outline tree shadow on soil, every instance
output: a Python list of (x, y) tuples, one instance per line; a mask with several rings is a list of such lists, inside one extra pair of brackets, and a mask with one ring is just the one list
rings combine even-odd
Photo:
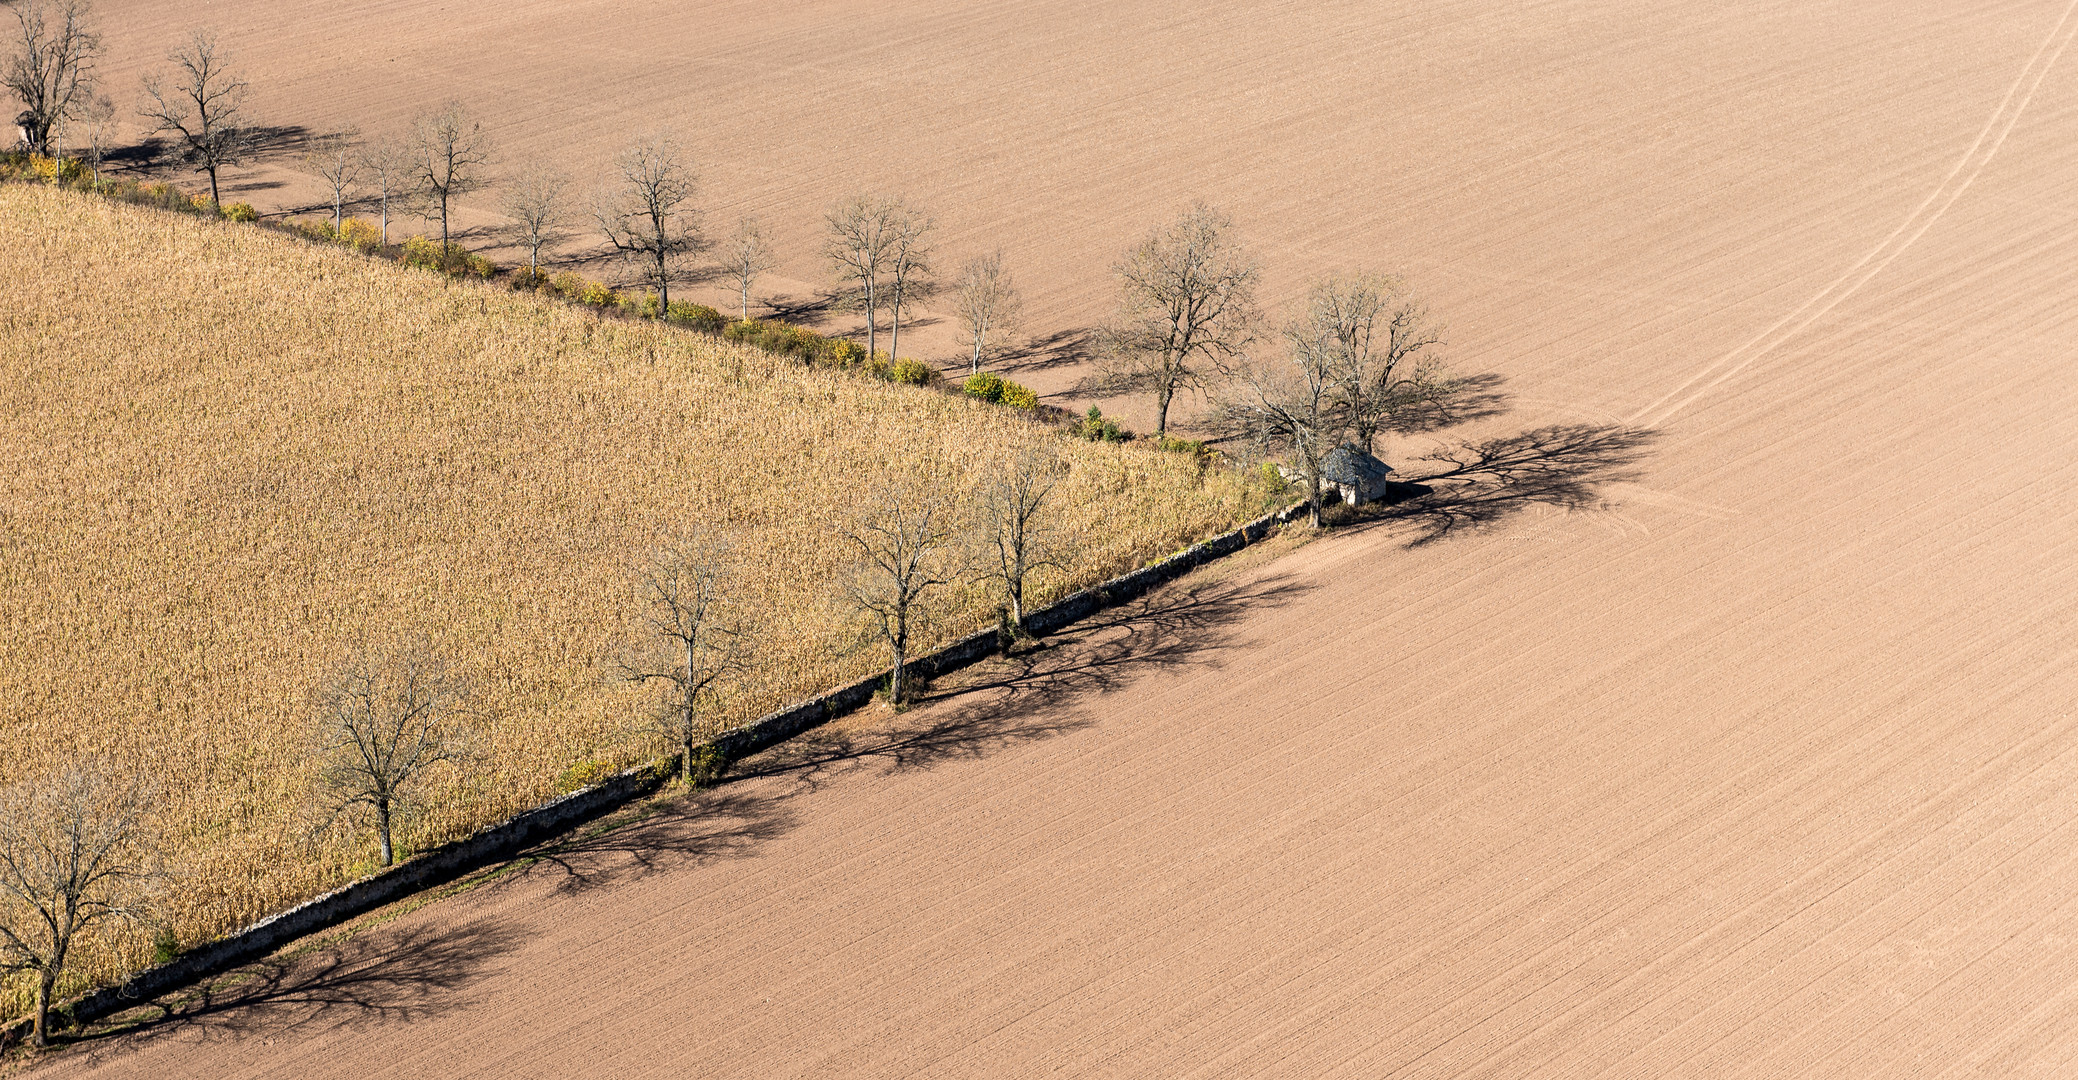
[(1217, 665), (1215, 651), (1235, 645), (1233, 625), (1251, 614), (1289, 603), (1311, 587), (1281, 578), (1239, 587), (1224, 582), (1173, 587), (1092, 617), (1064, 631), (935, 681), (909, 711), (888, 716), (868, 731), (839, 724), (806, 733), (738, 767), (731, 779), (785, 776), (797, 781), (797, 791), (813, 791), (843, 774), (877, 762), (889, 771), (932, 767), (944, 760), (977, 758), (1006, 747), (1049, 739), (1090, 726), (1094, 721), (1070, 703), (1087, 695), (1105, 693), (1148, 672), (1191, 665)]
[(791, 830), (796, 821), (781, 795), (752, 794), (724, 788), (696, 792), (664, 804), (653, 804), (650, 816), (596, 824), (524, 853), (518, 861), (533, 873), (559, 874), (554, 890), (560, 894), (572, 894), (666, 872), (747, 856), (764, 843)]
[(465, 989), (485, 974), (495, 959), (517, 948), (525, 937), (517, 928), (482, 922), (461, 929), (391, 928), (379, 935), (364, 935), (299, 954), (273, 957), (209, 979), (201, 984), (89, 1025), (69, 1045), (107, 1048), (88, 1051), (91, 1058), (116, 1053), (130, 1041), (109, 1043), (115, 1036), (225, 1038), (248, 1034), (260, 1028), (291, 1030), (317, 1025), (334, 1026), (380, 1021), (410, 1022), (444, 1014), (469, 1005)]
[(1573, 424), (1549, 426), (1460, 446), (1424, 459), (1441, 467), (1406, 482), (1393, 482), (1386, 500), (1360, 507), (1337, 509), (1336, 522), (1360, 527), (1394, 524), (1411, 525), (1415, 532), (1407, 546), (1422, 546), (1468, 529), (1495, 522), (1531, 506), (1547, 506), (1570, 510), (1594, 509), (1604, 503), (1597, 490), (1603, 485), (1632, 479), (1659, 432), (1603, 425)]

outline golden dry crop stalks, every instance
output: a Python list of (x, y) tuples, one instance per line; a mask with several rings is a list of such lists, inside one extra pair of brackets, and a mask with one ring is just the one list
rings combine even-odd
[[(327, 245), (45, 187), (0, 186), (0, 303), (16, 315), (0, 349), (0, 743), (23, 750), (25, 771), (95, 754), (159, 776), (173, 879), (159, 914), (177, 941), (195, 944), (340, 883), (374, 857), (366, 835), (302, 829), (318, 778), (310, 744), (313, 698), (335, 656), (423, 638), (472, 685), (472, 768), (446, 773), (397, 841), (417, 851), (552, 797), (575, 762), (620, 768), (664, 749), (637, 731), (648, 706), (641, 688), (600, 676), (601, 655), (631, 613), (630, 565), (690, 534), (726, 532), (743, 562), (739, 600), (760, 630), (756, 665), (712, 707), (738, 721), (885, 667), (885, 654), (863, 646), (837, 589), (854, 556), (829, 524), (874, 482), (902, 480), (961, 490), (1013, 445), (1051, 438), (1067, 467), (1058, 486), (1060, 564), (1031, 581), (1025, 601), (1035, 605), (1231, 526), (1266, 505), (1260, 483), (1153, 449), (1056, 438), (1013, 410), (887, 383), (648, 322), (624, 322), (498, 285), (441, 279)], [(945, 588), (918, 652), (993, 623), (1000, 596), (985, 580)], [(151, 937), (142, 933), (81, 957), (74, 976), (102, 982), (151, 958)]]

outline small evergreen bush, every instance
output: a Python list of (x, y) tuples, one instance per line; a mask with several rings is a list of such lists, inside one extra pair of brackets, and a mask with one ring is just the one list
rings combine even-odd
[(1007, 384), (1000, 376), (989, 372), (980, 372), (971, 375), (962, 383), (962, 392), (991, 403), (1000, 402)]
[(1092, 405), (1083, 418), (1070, 427), (1071, 433), (1094, 442), (1122, 443), (1132, 437), (1114, 421), (1104, 417), (1097, 406)]
[(223, 207), (223, 215), (228, 221), (243, 223), (251, 223), (258, 220), (259, 215), (255, 207), (248, 203), (240, 202)]
[(1027, 411), (1037, 410), (1039, 403), (1039, 398), (1035, 391), (1020, 384), (1006, 380), (1003, 384), (1003, 389), (998, 400), (1001, 404)]

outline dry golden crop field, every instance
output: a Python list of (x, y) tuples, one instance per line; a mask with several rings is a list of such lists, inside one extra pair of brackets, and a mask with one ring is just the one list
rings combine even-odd
[[(0, 731), (12, 775), (95, 756), (161, 783), (174, 873), (160, 917), (187, 943), (224, 931), (344, 880), (373, 857), (367, 836), (307, 835), (314, 772), (311, 691), (358, 651), (427, 643), (472, 686), (470, 729), (484, 765), (441, 775), (406, 843), (423, 847), (543, 800), (567, 767), (592, 760), (620, 766), (658, 751), (640, 732), (646, 695), (615, 679), (608, 658), (632, 630), (635, 574), (657, 550), (698, 541), (732, 545), (741, 568), (731, 587), (756, 626), (754, 669), (721, 707), (739, 721), (886, 665), (838, 592), (851, 556), (837, 530), (884, 479), (958, 491), (1009, 448), (1034, 439), (1057, 445), (1073, 466), (1056, 498), (1070, 558), (1042, 575), (1053, 596), (1225, 528), (1262, 504), (1231, 472), (1200, 472), (1187, 456), (1065, 439), (1007, 409), (795, 363), (686, 332), (610, 319), (494, 286), (459, 283), (249, 227), (208, 223), (43, 187), (0, 186), (0, 551)], [(947, 596), (923, 646), (988, 625), (994, 600), (972, 579)], [(105, 978), (113, 960), (94, 952), (78, 974)], [(133, 962), (144, 946), (139, 932), (121, 940)]]
[(2065, 1077), (2078, 1070), (2078, 562), (2078, 384), (2070, 376), (2078, 328), (2078, 2), (2035, 2), (1246, 4), (720, 5), (519, 0), (482, 12), (388, 0), (342, 8), (237, 1), (181, 8), (111, 3), (111, 71), (132, 72), (198, 12), (235, 34), (279, 123), (396, 123), (420, 102), (484, 85), (514, 153), (605, 155), (628, 132), (667, 121), (710, 138), (709, 205), (790, 224), (789, 276), (811, 288), (814, 215), (850, 188), (906, 188), (937, 204), (960, 245), (1004, 246), (1052, 332), (1088, 326), (1110, 303), (1102, 268), (1131, 236), (1194, 195), (1225, 204), (1263, 257), (1273, 305), (1321, 269), (1403, 269), (1449, 323), (1458, 368), (1502, 375), (1509, 410), (1473, 432), (1394, 442), (1391, 461), (1439, 490), (1277, 559), (1236, 563), (1114, 614), (919, 710), (802, 740), (670, 812), (159, 1012), (55, 1057), (44, 1076), (330, 1076)]

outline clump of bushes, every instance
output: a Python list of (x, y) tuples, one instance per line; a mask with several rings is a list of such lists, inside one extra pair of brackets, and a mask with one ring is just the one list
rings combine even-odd
[(1121, 443), (1129, 440), (1133, 437), (1114, 421), (1103, 416), (1099, 408), (1092, 404), (1085, 416), (1070, 426), (1070, 433), (1093, 442)]
[(711, 333), (721, 333), (729, 323), (726, 317), (710, 306), (683, 301), (670, 303), (666, 318), (668, 322)]
[(1165, 451), (1203, 457), (1210, 452), (1204, 442), (1184, 439), (1162, 434), (1156, 436), (1154, 443), (1157, 449)]
[(453, 277), (472, 276), (488, 280), (497, 273), (497, 267), (488, 259), (451, 244), (444, 247), (423, 236), (412, 236), (405, 241), (398, 257), (403, 264), (446, 274)]
[(228, 205), (223, 208), (223, 216), (230, 221), (242, 223), (249, 223), (256, 222), (259, 217), (258, 211), (250, 203), (241, 202)]
[(1034, 391), (1018, 383), (1004, 379), (993, 373), (981, 372), (969, 376), (961, 386), (964, 393), (992, 403), (1001, 404), (1029, 411), (1038, 408), (1038, 396)]
[(941, 374), (935, 367), (913, 358), (900, 358), (891, 364), (887, 377), (894, 382), (907, 385), (924, 386), (932, 385), (941, 378)]

